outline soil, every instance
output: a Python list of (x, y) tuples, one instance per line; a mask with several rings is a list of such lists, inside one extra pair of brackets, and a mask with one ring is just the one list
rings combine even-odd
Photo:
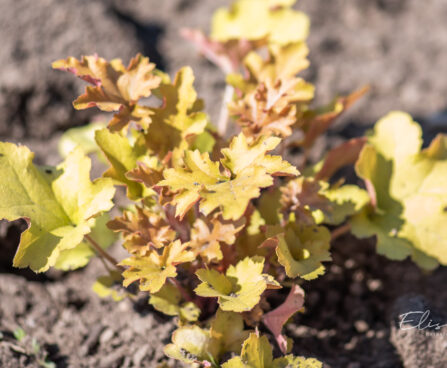
[[(119, 0), (2, 0), (0, 4), (0, 139), (28, 144), (36, 153), (37, 162), (55, 164), (58, 160), (57, 141), (63, 129), (86, 123), (96, 113), (74, 111), (69, 103), (82, 89), (82, 84), (69, 75), (50, 70), (51, 61), (71, 55), (96, 53), (107, 58), (118, 57), (127, 60), (140, 50), (172, 75), (182, 65), (191, 65), (196, 73), (196, 87), (205, 100), (212, 118), (218, 113), (224, 77), (177, 34), (183, 26), (207, 29), (212, 11), (218, 6), (228, 4), (227, 0), (135, 0), (131, 1)], [(447, 75), (447, 3), (442, 0), (421, 1), (417, 0), (300, 0), (297, 6), (311, 16), (313, 26), (309, 42), (312, 66), (305, 76), (317, 86), (317, 103), (326, 103), (337, 93), (343, 94), (369, 83), (372, 91), (336, 124), (326, 138), (319, 140), (320, 149), (325, 149), (343, 140), (360, 134), (382, 115), (392, 109), (403, 109), (415, 116), (423, 125), (425, 137), (430, 139), (438, 132), (447, 130), (447, 81), (442, 76)], [(59, 367), (154, 367), (164, 359), (162, 349), (174, 328), (174, 322), (154, 311), (147, 303), (147, 297), (117, 302), (100, 299), (89, 289), (96, 277), (103, 272), (102, 264), (95, 260), (85, 269), (70, 273), (50, 272), (45, 275), (36, 275), (26, 270), (12, 270), (11, 263), (24, 223), (19, 220), (12, 225), (0, 221), (0, 329), (0, 367), (39, 367), (39, 363), (30, 352), (33, 338), (41, 345), (41, 356), (45, 355)], [(359, 241), (349, 235), (335, 241), (332, 261), (324, 277), (303, 284), (307, 294), (306, 311), (295, 318), (286, 331), (294, 340), (294, 353), (321, 359), (326, 367), (353, 368), (444, 367), (447, 362), (434, 359), (433, 347), (445, 352), (447, 334), (435, 341), (427, 337), (400, 334), (396, 326), (397, 315), (411, 307), (411, 295), (424, 301), (426, 307), (445, 315), (447, 303), (447, 268), (441, 268), (427, 275), (410, 262), (392, 262), (376, 254), (373, 241)], [(15, 341), (13, 333), (20, 326), (28, 335), (20, 342)]]

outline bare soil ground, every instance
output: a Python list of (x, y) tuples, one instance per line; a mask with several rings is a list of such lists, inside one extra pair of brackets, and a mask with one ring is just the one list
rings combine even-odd
[[(224, 77), (177, 34), (179, 28), (186, 26), (207, 29), (212, 11), (218, 6), (228, 4), (228, 0), (91, 0), (2, 0), (0, 7), (0, 139), (26, 144), (36, 151), (38, 162), (52, 164), (58, 161), (56, 142), (64, 128), (86, 123), (92, 116), (91, 112), (75, 112), (70, 103), (83, 86), (72, 77), (50, 69), (51, 61), (71, 55), (95, 53), (108, 58), (120, 57), (127, 61), (140, 50), (172, 75), (182, 65), (190, 64), (196, 72), (198, 93), (205, 98), (210, 116), (215, 116), (219, 109)], [(440, 0), (300, 0), (297, 6), (311, 16), (313, 26), (309, 42), (312, 66), (305, 76), (317, 86), (317, 102), (326, 103), (337, 93), (347, 93), (365, 84), (371, 84), (371, 93), (355, 106), (319, 144), (322, 149), (361, 133), (383, 114), (393, 109), (407, 110), (422, 122), (427, 139), (447, 129), (447, 46), (447, 2)], [(10, 266), (23, 224), (18, 222), (11, 226), (1, 222), (0, 227), (0, 331), (0, 367), (39, 367), (39, 363), (30, 353), (31, 339), (35, 338), (57, 367), (155, 367), (163, 358), (162, 348), (168, 341), (175, 323), (152, 310), (143, 294), (137, 301), (114, 302), (100, 299), (89, 290), (93, 282), (103, 270), (100, 262), (94, 261), (85, 269), (67, 274), (55, 272), (36, 276), (30, 272), (13, 270)], [(437, 368), (447, 366), (447, 362), (433, 359), (432, 345), (446, 350), (447, 337), (438, 344), (427, 338), (410, 348), (411, 340), (396, 333), (395, 319), (410, 295), (425, 299), (428, 308), (445, 313), (447, 306), (447, 269), (441, 268), (430, 274), (424, 274), (410, 262), (393, 262), (375, 254), (373, 241), (360, 241), (348, 236), (336, 240), (327, 275), (303, 285), (307, 293), (306, 312), (297, 316), (287, 332), (295, 341), (294, 353), (320, 358), (330, 368), (396, 368), (400, 367)], [(27, 337), (19, 344), (11, 334), (19, 327), (26, 331)]]

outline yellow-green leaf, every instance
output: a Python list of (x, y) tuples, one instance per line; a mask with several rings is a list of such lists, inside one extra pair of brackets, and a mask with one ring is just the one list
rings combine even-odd
[[(364, 147), (356, 164), (356, 171), (366, 182), (371, 199), (371, 205), (352, 219), (353, 233), (360, 237), (377, 236), (377, 251), (393, 259), (402, 259), (409, 256), (423, 268), (432, 269), (439, 263), (447, 266), (447, 229), (444, 225), (447, 221), (447, 161), (446, 136), (439, 135), (426, 150), (421, 150), (422, 141), (420, 128), (409, 115), (401, 112), (392, 112), (378, 122), (369, 140), (369, 144)], [(405, 132), (405, 139), (402, 139), (402, 132)]]
[(178, 328), (172, 335), (172, 343), (165, 346), (164, 351), (166, 355), (174, 359), (176, 359), (186, 363), (200, 363), (208, 359), (208, 345), (210, 337), (209, 331), (202, 329), (196, 325), (195, 325)]
[(308, 35), (310, 23), (308, 17), (303, 13), (290, 9), (292, 1), (250, 0), (238, 0), (231, 5), (230, 9), (222, 8), (218, 9), (213, 16), (211, 37), (216, 40), (223, 42), (231, 40), (248, 40), (252, 41), (265, 39), (272, 43), (287, 44), (302, 41), (306, 39)]
[(273, 175), (297, 175), (299, 171), (279, 156), (273, 156), (265, 154), (279, 145), (280, 139), (272, 137), (259, 139), (251, 145), (248, 144), (244, 135), (240, 134), (232, 140), (230, 147), (222, 150), (224, 157), (220, 162), (226, 170), (221, 174), (219, 163), (211, 161), (208, 153), (201, 154), (197, 151), (186, 151), (184, 162), (185, 168), (181, 167), (164, 170), (164, 180), (157, 184), (161, 186), (167, 186), (176, 193), (173, 202), (176, 206), (176, 215), (182, 218), (193, 205), (200, 200), (200, 211), (207, 215), (217, 208), (221, 209), (225, 220), (236, 220), (242, 216), (245, 211), (250, 200), (260, 195), (260, 189), (273, 185)]
[(298, 170), (286, 161), (282, 160), (281, 156), (277, 156), (267, 155), (267, 152), (274, 150), (282, 140), (277, 137), (261, 137), (253, 143), (249, 144), (246, 138), (243, 134), (239, 134), (238, 136), (234, 137), (230, 144), (229, 148), (222, 149), (222, 153), (224, 157), (221, 161), (224, 166), (230, 170), (233, 174), (237, 175), (241, 173), (246, 169), (252, 167), (260, 167), (264, 169), (267, 174), (274, 175), (286, 175), (295, 176), (299, 174)]
[(279, 284), (274, 281), (267, 275), (262, 273), (264, 264), (264, 259), (260, 257), (256, 257), (248, 258), (238, 262), (235, 266), (231, 265), (228, 269), (225, 276), (215, 270), (200, 269), (196, 273), (199, 278), (202, 282), (195, 290), (196, 294), (205, 297), (218, 297), (219, 304), (222, 310), (227, 311), (242, 312), (249, 311), (259, 302), (261, 294), (266, 290), (268, 286), (279, 287)]
[[(66, 271), (75, 269), (86, 266), (91, 258), (96, 254), (95, 250), (93, 249), (88, 241), (83, 240), (79, 245), (71, 249), (62, 250), (54, 266), (55, 268)], [(106, 213), (94, 219), (94, 223), (91, 228), (90, 237), (95, 241), (104, 249), (106, 249), (114, 243), (117, 239), (116, 235), (107, 227), (107, 223), (110, 219), (109, 215)]]
[(60, 155), (64, 158), (68, 156), (71, 151), (77, 147), (80, 147), (85, 155), (92, 153), (99, 153), (101, 152), (98, 146), (95, 141), (95, 131), (105, 128), (105, 123), (96, 122), (82, 126), (69, 129), (63, 133), (59, 141), (58, 146), (58, 150)]
[(181, 294), (175, 286), (167, 282), (157, 293), (151, 294), (149, 302), (155, 309), (167, 315), (174, 316), (179, 316), (183, 320), (192, 322), (197, 321), (200, 314), (200, 310), (193, 302), (182, 302)]
[(232, 312), (226, 312), (220, 309), (218, 309), (210, 327), (210, 339), (208, 351), (216, 361), (219, 361), (223, 354), (230, 352), (238, 354), (241, 352), (242, 343), (248, 337), (249, 331), (244, 331), (244, 322), (243, 318), (240, 314)]
[(272, 349), (266, 336), (262, 336), (260, 337), (254, 333), (251, 333), (243, 345), (241, 355), (231, 359), (222, 365), (222, 368), (321, 368), (323, 367), (322, 363), (313, 358), (307, 359), (303, 357), (296, 357), (292, 355), (289, 355), (275, 359), (273, 359)]
[(342, 223), (349, 217), (357, 213), (367, 205), (370, 199), (367, 191), (354, 185), (343, 185), (342, 187), (330, 188), (324, 191), (324, 195), (330, 200), (332, 208), (331, 210), (323, 214), (322, 222), (333, 225), (337, 225)]
[(130, 295), (123, 290), (116, 289), (115, 287), (121, 287), (123, 286), (118, 284), (121, 282), (122, 278), (119, 272), (113, 271), (108, 275), (98, 277), (94, 284), (92, 286), (92, 290), (101, 298), (113, 297), (111, 298), (117, 302), (122, 300)]
[[(284, 234), (277, 235), (278, 243), (276, 250), (279, 263), (284, 266), (287, 276), (293, 278), (300, 277), (304, 279), (309, 280), (316, 278), (324, 273), (325, 269), (322, 262), (332, 260), (329, 252), (330, 244), (330, 233), (327, 228), (322, 226), (306, 225), (301, 225), (290, 221), (286, 226)], [(281, 231), (279, 226), (276, 231)]]
[(90, 159), (84, 156), (79, 149), (75, 150), (67, 157), (66, 161), (56, 168), (48, 168), (42, 169), (34, 165), (32, 161), (34, 156), (27, 148), (9, 143), (0, 143), (0, 170), (5, 177), (0, 184), (0, 217), (11, 221), (20, 218), (26, 218), (31, 225), (22, 235), (20, 244), (14, 260), (14, 266), (19, 267), (29, 267), (38, 272), (42, 272), (55, 265), (62, 251), (74, 248), (79, 245), (95, 224), (94, 216), (110, 209), (113, 205), (112, 200), (115, 190), (110, 179), (99, 179), (91, 183), (89, 175), (91, 164)]
[(137, 161), (142, 154), (143, 156), (145, 152), (138, 147), (131, 145), (128, 138), (118, 133), (113, 133), (106, 129), (102, 129), (95, 132), (95, 139), (99, 147), (105, 155), (112, 166), (103, 174), (103, 176), (112, 178), (117, 184), (127, 186), (127, 196), (133, 200), (141, 199), (143, 197), (151, 195), (154, 193), (151, 189), (147, 188), (142, 184), (131, 180), (125, 174), (137, 167)]
[(203, 133), (208, 123), (208, 118), (206, 114), (200, 111), (203, 106), (202, 101), (197, 98), (197, 94), (193, 86), (194, 78), (192, 69), (188, 67), (184, 67), (178, 71), (173, 82), (164, 83), (160, 85), (159, 92), (163, 99), (163, 106), (149, 109), (153, 115), (151, 118), (151, 122), (145, 135), (147, 146), (162, 159), (168, 152), (172, 151), (176, 148), (187, 149), (190, 144), (186, 141)]

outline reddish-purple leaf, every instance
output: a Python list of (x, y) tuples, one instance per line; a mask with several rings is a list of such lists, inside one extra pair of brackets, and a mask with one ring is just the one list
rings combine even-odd
[(304, 304), (304, 290), (299, 286), (295, 284), (292, 287), (285, 301), (277, 308), (264, 315), (263, 322), (268, 329), (272, 332), (281, 350), (285, 354), (287, 351), (287, 339), (281, 333), (282, 328), (289, 318), (302, 308)]

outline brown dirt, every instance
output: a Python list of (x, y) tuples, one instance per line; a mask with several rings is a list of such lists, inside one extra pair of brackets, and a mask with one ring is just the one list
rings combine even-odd
[[(178, 29), (183, 26), (207, 28), (210, 14), (219, 5), (228, 4), (227, 0), (132, 0), (98, 0), (94, 1), (72, 0), (5, 0), (0, 2), (0, 64), (0, 139), (29, 144), (37, 153), (38, 162), (57, 163), (57, 140), (62, 129), (87, 122), (93, 114), (74, 112), (69, 103), (82, 86), (70, 76), (49, 69), (51, 61), (65, 56), (96, 52), (102, 56), (129, 59), (135, 52), (142, 51), (171, 74), (182, 65), (189, 64), (196, 70), (198, 92), (204, 96), (211, 116), (215, 116), (219, 108), (223, 82), (223, 76), (206, 61), (198, 57), (192, 47), (179, 38)], [(420, 118), (428, 137), (447, 129), (446, 107), (447, 37), (447, 3), (442, 0), (421, 1), (417, 0), (301, 0), (297, 7), (309, 12), (313, 22), (310, 44), (312, 66), (305, 76), (317, 85), (318, 103), (328, 102), (333, 94), (349, 92), (367, 83), (371, 84), (372, 92), (338, 123), (326, 139), (319, 143), (322, 149), (359, 133), (390, 109), (403, 109)], [(90, 286), (103, 267), (97, 260), (85, 269), (68, 274), (56, 273), (36, 276), (27, 271), (15, 272), (10, 266), (22, 225), (7, 226), (3, 221), (0, 225), (0, 328), (4, 338), (0, 343), (0, 367), (39, 367), (37, 360), (22, 353), (30, 349), (31, 339), (35, 338), (58, 367), (153, 367), (163, 358), (162, 349), (174, 327), (173, 321), (153, 311), (143, 295), (137, 302), (125, 301), (117, 303), (100, 299), (90, 291)], [(414, 367), (414, 354), (419, 354), (418, 367), (430, 368), (429, 359), (423, 360), (423, 345), (412, 355), (407, 353), (397, 335), (392, 338), (397, 350), (390, 341), (397, 312), (393, 306), (400, 296), (415, 294), (424, 296), (432, 307), (445, 312), (447, 303), (446, 285), (447, 272), (444, 267), (426, 276), (410, 262), (391, 262), (375, 254), (372, 241), (360, 242), (351, 237), (343, 237), (334, 244), (333, 263), (328, 265), (328, 273), (317, 280), (302, 284), (307, 293), (306, 310), (286, 329), (295, 341), (294, 353), (321, 358), (329, 368), (395, 368), (403, 366), (401, 353), (407, 367)], [(11, 333), (20, 325), (28, 334), (21, 344), (14, 341)]]

